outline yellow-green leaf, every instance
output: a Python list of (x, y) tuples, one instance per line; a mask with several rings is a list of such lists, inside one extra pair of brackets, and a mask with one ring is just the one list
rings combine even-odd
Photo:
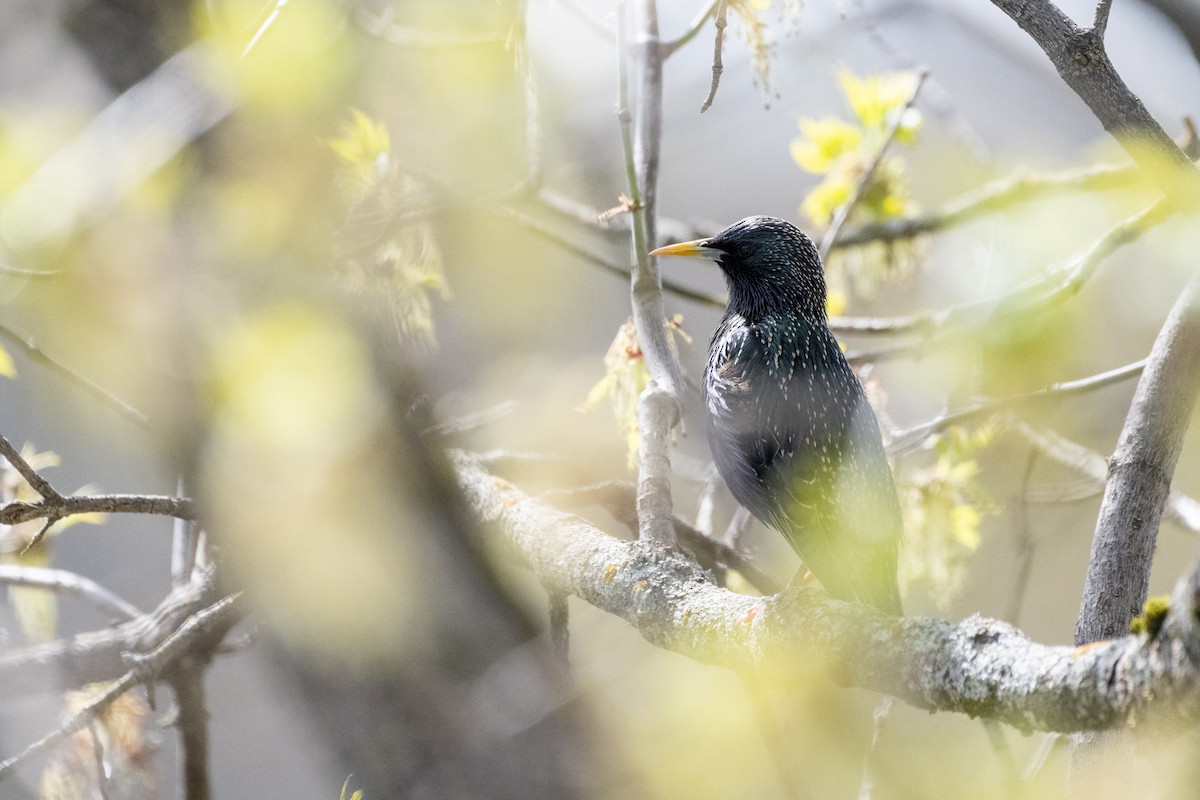
[(844, 69), (838, 76), (838, 82), (850, 105), (855, 114), (864, 126), (870, 128), (882, 128), (886, 126), (891, 112), (904, 104), (911, 95), (917, 78), (912, 72), (901, 72), (885, 73), (861, 78)]
[(342, 126), (339, 137), (329, 141), (328, 145), (344, 163), (359, 182), (366, 183), (376, 174), (390, 150), (390, 137), (385, 124), (372, 119), (358, 109), (351, 109), (351, 120)]
[(12, 378), (16, 376), (16, 369), (12, 357), (4, 347), (0, 345), (0, 376)]
[(818, 120), (801, 118), (798, 123), (802, 136), (791, 141), (791, 153), (794, 160), (802, 169), (815, 174), (826, 174), (841, 156), (859, 149), (862, 141), (862, 134), (859, 128), (835, 117), (829, 117)]

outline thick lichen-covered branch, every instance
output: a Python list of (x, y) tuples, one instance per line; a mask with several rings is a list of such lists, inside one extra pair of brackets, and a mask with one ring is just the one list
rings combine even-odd
[(1178, 589), (1168, 624), (1154, 641), (1133, 635), (1080, 649), (1034, 643), (1006, 623), (975, 617), (956, 624), (932, 618), (896, 619), (832, 599), (812, 588), (793, 589), (771, 597), (744, 596), (719, 587), (692, 560), (680, 554), (611, 538), (580, 518), (551, 509), (481, 468), (471, 457), (456, 457), (457, 473), (469, 507), (480, 520), (493, 526), (512, 544), (543, 583), (629, 621), (648, 642), (703, 662), (784, 681), (801, 664), (808, 670), (823, 655), (827, 671), (837, 683), (890, 693), (919, 708), (960, 712), (1004, 721), (1024, 730), (1072, 731), (1110, 728), (1155, 712), (1167, 718), (1200, 719), (1197, 667), (1200, 655), (1195, 613), (1200, 577), (1193, 575)]

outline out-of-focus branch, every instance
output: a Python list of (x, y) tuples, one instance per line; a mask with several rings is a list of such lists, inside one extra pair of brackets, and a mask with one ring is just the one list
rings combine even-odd
[(63, 725), (32, 744), (19, 754), (0, 763), (0, 781), (20, 764), (64, 740), (73, 733), (86, 727), (123, 694), (139, 684), (149, 684), (161, 677), (181, 657), (199, 649), (207, 648), (209, 653), (241, 617), (243, 605), (237, 601), (240, 595), (230, 595), (190, 616), (155, 647), (144, 653), (125, 653), (125, 660), (133, 665), (123, 675), (92, 701), (69, 718)]
[(71, 638), (7, 651), (0, 653), (0, 697), (20, 697), (40, 692), (80, 687), (93, 682), (117, 679), (129, 669), (123, 654), (150, 651), (181, 626), (186, 619), (214, 601), (211, 578), (203, 578), (173, 590), (153, 612), (110, 628), (79, 634)]
[(230, 114), (238, 104), (226, 66), (208, 42), (200, 41), (173, 55), (152, 73), (111, 102), (76, 137), (57, 151), (11, 194), (0, 210), (0, 238), (15, 252), (22, 253), (59, 240), (94, 222), (185, 147)]
[[(1088, 248), (1072, 257), (1062, 264), (998, 297), (966, 302), (938, 311), (898, 318), (891, 321), (875, 320), (871, 332), (918, 333), (922, 337), (913, 342), (891, 347), (879, 352), (849, 353), (848, 357), (852, 363), (900, 357), (916, 352), (929, 345), (934, 336), (950, 328), (977, 328), (1016, 313), (1026, 313), (1035, 308), (1047, 309), (1077, 294), (1094, 274), (1099, 265), (1118, 248), (1135, 240), (1149, 229), (1165, 221), (1171, 213), (1167, 203), (1161, 200), (1127, 218), (1111, 228)], [(837, 320), (831, 320), (831, 329), (841, 333), (843, 328), (835, 327)], [(857, 332), (868, 332), (861, 327)]]
[(33, 338), (22, 336), (6, 326), (0, 324), (0, 338), (24, 352), (29, 358), (63, 377), (73, 385), (92, 397), (101, 401), (121, 414), (127, 419), (141, 426), (146, 426), (149, 422), (148, 417), (139, 410), (50, 356), (38, 346)]
[(1171, 22), (1185, 39), (1197, 60), (1200, 60), (1200, 6), (1190, 0), (1141, 0), (1146, 4), (1155, 8)]
[(1136, 714), (1142, 724), (1155, 717), (1193, 721), (1200, 718), (1200, 639), (1196, 614), (1200, 588), (1200, 569), (1179, 583), (1166, 624), (1156, 638), (1129, 636), (1081, 649), (1036, 644), (1005, 623), (974, 617), (957, 624), (929, 618), (890, 618), (856, 605), (839, 602), (812, 588), (795, 588), (770, 598), (742, 596), (716, 586), (691, 559), (637, 542), (627, 543), (608, 537), (581, 519), (549, 508), (481, 469), (467, 456), (457, 456), (456, 469), (468, 506), (480, 520), (493, 526), (514, 546), (543, 584), (570, 593), (629, 622), (651, 643), (703, 662), (771, 678), (786, 678), (798, 663), (811, 668), (820, 657), (837, 683), (885, 692), (921, 708), (954, 711), (1005, 721), (1023, 730), (1091, 730), (1119, 726)]
[(1127, 365), (1080, 379), (1055, 383), (1035, 391), (1007, 397), (979, 401), (957, 411), (947, 411), (928, 421), (894, 431), (890, 438), (889, 452), (898, 453), (910, 450), (917, 446), (931, 435), (941, 432), (952, 426), (983, 416), (991, 415), (1010, 407), (1042, 401), (1055, 400), (1096, 390), (1141, 375), (1147, 361), (1143, 359)]
[[(1023, 421), (1013, 419), (1009, 427), (1032, 444), (1046, 457), (1078, 473), (1091, 483), (1097, 494), (1103, 492), (1107, 478), (1108, 462), (1104, 456), (1049, 429), (1033, 426)], [(1200, 534), (1200, 502), (1180, 492), (1174, 490), (1169, 493), (1164, 512), (1164, 517), (1187, 531)]]
[(41, 588), (63, 594), (76, 596), (90, 603), (102, 612), (123, 620), (140, 618), (144, 613), (135, 606), (89, 578), (67, 570), (4, 564), (0, 564), (0, 584), (14, 586)]
[(1138, 182), (1138, 170), (1132, 165), (1103, 165), (1085, 169), (1012, 176), (990, 183), (947, 202), (940, 210), (925, 216), (904, 218), (861, 226), (838, 238), (833, 245), (833, 249), (841, 249), (879, 242), (885, 243), (913, 238), (919, 235), (940, 231), (969, 221), (989, 213), (1055, 194), (1076, 191), (1105, 191), (1128, 187)]

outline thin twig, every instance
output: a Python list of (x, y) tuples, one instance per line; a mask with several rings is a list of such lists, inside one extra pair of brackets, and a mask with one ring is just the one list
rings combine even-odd
[(668, 42), (664, 42), (660, 47), (661, 57), (664, 61), (676, 51), (688, 43), (702, 31), (708, 19), (714, 15), (719, 5), (724, 5), (723, 0), (709, 0), (685, 31), (677, 38)]
[(509, 416), (518, 408), (517, 401), (507, 400), (476, 412), (465, 414), (461, 416), (441, 421), (429, 427), (423, 433), (443, 437), (459, 435), (483, 428)]
[[(891, 332), (898, 333), (905, 332), (920, 333), (923, 337), (916, 341), (887, 347), (879, 351), (851, 353), (847, 355), (852, 364), (907, 356), (921, 351), (940, 339), (940, 333), (945, 329), (956, 326), (978, 328), (1016, 313), (1025, 313), (1034, 308), (1047, 309), (1077, 294), (1094, 274), (1099, 265), (1118, 248), (1133, 241), (1151, 228), (1166, 221), (1173, 211), (1165, 200), (1159, 200), (1141, 211), (1117, 223), (1084, 251), (1075, 255), (1059, 266), (1014, 288), (1001, 296), (965, 302), (939, 311), (899, 318), (890, 323)], [(878, 319), (875, 326), (878, 332), (890, 324)]]
[(14, 586), (38, 588), (79, 597), (104, 612), (122, 620), (138, 619), (144, 614), (140, 609), (91, 579), (67, 570), (6, 564), (0, 564), (0, 584)]
[[(780, 583), (754, 566), (749, 559), (724, 542), (707, 535), (678, 517), (673, 520), (677, 538), (705, 569), (714, 570), (720, 563), (740, 573), (752, 587), (764, 595), (774, 595), (782, 589)], [(637, 521), (635, 487), (632, 483), (621, 481), (609, 481), (589, 486), (546, 492), (539, 496), (543, 501), (560, 502), (572, 508), (594, 503), (606, 509), (616, 520), (635, 532), (638, 528)], [(735, 520), (745, 510), (739, 505)], [(749, 519), (749, 513), (745, 511), (745, 518)]]
[(844, 224), (870, 186), (887, 150), (895, 138), (906, 115), (915, 102), (922, 86), (929, 75), (929, 69), (921, 68), (917, 73), (913, 87), (904, 104), (892, 112), (892, 118), (885, 135), (846, 201), (838, 207), (829, 225), (824, 232), (820, 244), (819, 251), (822, 262), (826, 260)]
[[(188, 520), (176, 517), (174, 521), (172, 537), (171, 572), (172, 586), (181, 587), (190, 581), (196, 562), (199, 533), (197, 523), (193, 520)], [(177, 496), (185, 496), (185, 482), (181, 476), (177, 482)]]
[[(1009, 422), (1007, 427), (1020, 435), (1048, 458), (1074, 471), (1088, 480), (1097, 493), (1103, 492), (1108, 472), (1108, 461), (1104, 456), (1049, 429), (1035, 427), (1019, 420)], [(1163, 517), (1188, 531), (1200, 534), (1200, 502), (1178, 491), (1170, 491)]]
[[(514, 209), (500, 206), (492, 206), (489, 210), (519, 223), (535, 233), (578, 256), (595, 266), (613, 274), (632, 280), (632, 269), (606, 257), (597, 252), (596, 248), (588, 246), (558, 230), (555, 227)], [(694, 290), (667, 279), (661, 279), (662, 289), (682, 298), (710, 307), (724, 309), (726, 305), (725, 299)]]
[(264, 20), (257, 29), (250, 39), (240, 55), (239, 60), (245, 59), (277, 19), (289, 0), (275, 0), (274, 5), (267, 14)]
[(438, 50), (503, 45), (506, 38), (503, 34), (493, 31), (485, 31), (474, 33), (429, 31), (400, 26), (394, 23), (390, 10), (376, 14), (365, 8), (363, 4), (357, 3), (354, 18), (357, 25), (371, 35), (401, 47)]
[(708, 94), (700, 109), (701, 113), (707, 111), (714, 101), (723, 69), (722, 53), (724, 32), (727, 26), (727, 0), (719, 0), (716, 12), (715, 26), (716, 30), (714, 42), (714, 51), (711, 82)]
[(157, 515), (189, 520), (195, 520), (198, 514), (194, 501), (186, 497), (111, 494), (111, 495), (62, 496), (58, 494), (57, 499), (31, 503), (16, 501), (0, 506), (0, 524), (13, 525), (39, 518), (51, 519), (55, 521), (74, 515), (93, 513), (127, 513)]
[(892, 432), (890, 450), (892, 454), (906, 452), (916, 447), (931, 435), (968, 420), (992, 414), (1009, 407), (1034, 402), (1059, 399), (1096, 390), (1141, 375), (1148, 360), (1142, 359), (1137, 362), (1084, 378), (1052, 384), (1036, 391), (981, 401), (953, 412), (947, 411), (925, 422)]
[(885, 696), (874, 710), (872, 720), (872, 732), (867, 751), (865, 755), (859, 791), (858, 800), (870, 800), (874, 797), (876, 764), (880, 737), (882, 732), (884, 723), (890, 714), (894, 699), (890, 696)]
[(1006, 618), (1014, 625), (1018, 624), (1030, 578), (1036, 546), (1029, 511), (1029, 500), (1028, 495), (1034, 471), (1040, 451), (1036, 446), (1031, 446), (1027, 458), (1018, 498), (1017, 547), (1017, 573), (1013, 583), (1013, 589)]
[(1019, 789), (1017, 782), (1017, 767), (1016, 760), (1009, 742), (1005, 735), (1003, 727), (997, 720), (983, 719), (982, 723), (993, 752), (1002, 767), (1008, 795), (1015, 795)]
[(935, 232), (970, 221), (986, 213), (1000, 210), (1061, 192), (1104, 191), (1129, 187), (1141, 180), (1139, 171), (1134, 165), (1102, 165), (1078, 170), (1010, 176), (990, 183), (947, 202), (941, 210), (925, 216), (904, 218), (861, 226), (838, 238), (831, 249), (841, 249), (879, 242), (883, 243), (914, 238), (919, 235)]
[(22, 336), (6, 326), (0, 324), (0, 339), (19, 348), (32, 360), (54, 371), (74, 385), (119, 412), (127, 419), (141, 426), (149, 425), (149, 418), (139, 410), (45, 353), (32, 338)]
[(1022, 782), (1028, 782), (1038, 775), (1047, 762), (1054, 749), (1064, 738), (1060, 733), (1048, 733), (1043, 736), (1034, 753), (1030, 758), (1021, 774)]
[[(4, 437), (0, 434), (0, 453), (9, 463), (26, 481), (35, 492), (46, 502), (54, 503), (64, 501), (63, 496), (56, 490), (31, 466), (14, 446)], [(17, 524), (14, 522), (8, 522), (0, 516), (0, 523), (11, 524)]]
[(0, 274), (14, 277), (34, 279), (45, 279), (58, 277), (64, 274), (64, 270), (32, 270), (12, 267), (6, 264), (0, 263)]

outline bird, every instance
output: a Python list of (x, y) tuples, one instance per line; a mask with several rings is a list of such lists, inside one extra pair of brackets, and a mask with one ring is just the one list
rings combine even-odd
[(797, 226), (776, 217), (750, 216), (709, 237), (653, 249), (651, 256), (700, 256), (717, 262), (728, 288), (727, 308), (711, 340), (703, 381), (706, 428), (715, 466), (737, 501), (762, 522), (780, 531), (807, 568), (834, 598), (858, 603), (898, 617), (902, 612), (896, 565), (902, 532), (901, 509), (877, 419), (860, 382), (827, 324), (825, 271), (814, 243)]

